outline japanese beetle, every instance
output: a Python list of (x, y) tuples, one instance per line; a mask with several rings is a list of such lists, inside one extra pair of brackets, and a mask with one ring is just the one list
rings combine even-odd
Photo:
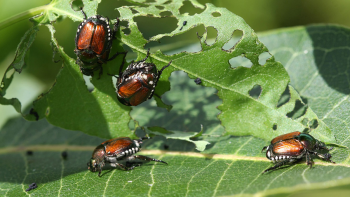
[(89, 162), (87, 163), (88, 169), (92, 172), (100, 171), (99, 172), (98, 176), (100, 176), (103, 168), (105, 164), (105, 162), (109, 163), (113, 167), (119, 167), (125, 170), (133, 170), (136, 166), (127, 167), (120, 163), (120, 162), (124, 161), (128, 162), (137, 159), (148, 161), (152, 161), (161, 162), (167, 164), (166, 162), (148, 157), (141, 155), (132, 155), (140, 151), (141, 147), (142, 140), (150, 138), (146, 137), (135, 140), (132, 140), (127, 137), (121, 137), (106, 141), (96, 147)]
[(303, 157), (306, 157), (306, 163), (312, 167), (312, 162), (311, 155), (313, 154), (324, 160), (334, 163), (336, 163), (330, 160), (332, 154), (328, 153), (322, 154), (315, 151), (323, 149), (329, 151), (333, 149), (333, 148), (328, 149), (323, 142), (319, 141), (309, 134), (303, 133), (296, 131), (297, 132), (288, 133), (277, 137), (272, 140), (270, 145), (263, 148), (262, 151), (266, 150), (266, 157), (270, 160), (278, 164), (265, 170), (263, 173), (270, 171), (287, 164), (295, 162)]
[(117, 88), (117, 96), (119, 101), (123, 104), (127, 106), (136, 106), (140, 104), (148, 99), (152, 98), (158, 81), (161, 74), (164, 69), (171, 65), (171, 61), (165, 66), (160, 70), (158, 71), (155, 64), (151, 63), (145, 63), (145, 62), (149, 56), (149, 49), (146, 56), (143, 60), (136, 62), (132, 62), (123, 73), (122, 70), (123, 64), (120, 68), (120, 71), (116, 86)]
[(76, 53), (77, 57), (76, 63), (79, 65), (81, 72), (85, 75), (89, 76), (93, 76), (93, 72), (100, 69), (100, 76), (102, 73), (102, 67), (101, 65), (115, 58), (120, 53), (116, 53), (113, 57), (109, 58), (109, 54), (111, 49), (113, 40), (118, 29), (119, 23), (119, 19), (117, 19), (117, 23), (114, 24), (113, 30), (110, 29), (109, 22), (109, 18), (98, 15), (92, 16), (88, 18), (83, 10), (81, 9), (84, 16), (84, 20), (78, 27), (77, 33), (75, 39), (75, 48), (74, 52)]

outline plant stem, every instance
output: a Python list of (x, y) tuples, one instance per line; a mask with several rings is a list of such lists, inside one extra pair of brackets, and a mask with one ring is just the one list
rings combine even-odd
[(14, 16), (8, 18), (0, 22), (0, 30), (4, 29), (9, 26), (19, 22), (23, 20), (28, 19), (34, 16), (38, 15), (46, 10), (49, 5), (44, 5), (46, 6), (42, 6), (27, 10), (27, 11), (20, 13)]

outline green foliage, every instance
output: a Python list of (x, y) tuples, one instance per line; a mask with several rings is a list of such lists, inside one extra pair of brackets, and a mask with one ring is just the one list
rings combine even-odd
[[(70, 57), (57, 40), (56, 30), (51, 23), (64, 15), (75, 21), (82, 21), (82, 14), (72, 9), (69, 0), (54, 0), (45, 7), (43, 14), (33, 19), (34, 25), (23, 37), (18, 47), (14, 62), (5, 73), (0, 89), (0, 104), (11, 105), (28, 120), (35, 120), (35, 112), (41, 120), (37, 122), (26, 122), (22, 119), (11, 120), (0, 132), (0, 178), (0, 195), (27, 195), (24, 191), (29, 183), (36, 182), (40, 187), (28, 193), (35, 195), (92, 195), (183, 196), (266, 195), (288, 194), (297, 191), (350, 184), (349, 163), (349, 145), (347, 124), (348, 78), (346, 67), (347, 48), (350, 44), (343, 41), (350, 32), (346, 28), (321, 26), (283, 30), (264, 35), (260, 39), (242, 18), (223, 8), (217, 8), (211, 4), (201, 5), (195, 0), (189, 1), (196, 7), (204, 9), (201, 13), (192, 15), (178, 12), (183, 5), (183, 0), (169, 3), (165, 0), (151, 2), (131, 0), (135, 5), (116, 8), (120, 15), (119, 20), (129, 22), (127, 27), (121, 26), (113, 45), (113, 50), (122, 52), (125, 45), (137, 54), (137, 60), (143, 59), (148, 51), (143, 47), (150, 42), (182, 34), (197, 26), (214, 27), (218, 36), (213, 44), (208, 45), (208, 32), (198, 36), (201, 49), (198, 53), (184, 52), (168, 55), (159, 50), (151, 54), (148, 60), (160, 68), (172, 61), (171, 66), (163, 71), (155, 92), (159, 97), (133, 108), (124, 106), (118, 102), (111, 74), (118, 74), (123, 56), (103, 66), (103, 74), (99, 80), (97, 72), (90, 80), (94, 87), (93, 92), (89, 91), (74, 57)], [(14, 68), (19, 72), (25, 64), (25, 56), (36, 36), (37, 26), (45, 25), (51, 33), (51, 45), (61, 58), (62, 67), (52, 88), (35, 100), (29, 115), (22, 108), (18, 98), (6, 98), (6, 92), (14, 77)], [(260, 151), (273, 137), (293, 131), (309, 131), (316, 139), (339, 146), (332, 151), (336, 165), (317, 160), (312, 170), (303, 162), (265, 174), (260, 174), (272, 165)], [(144, 155), (152, 155), (169, 163), (169, 165), (147, 163), (130, 172), (105, 169), (101, 178), (87, 170), (85, 165), (95, 147), (106, 139), (123, 136), (135, 137), (135, 132), (144, 132), (155, 137), (145, 143)], [(168, 10), (177, 21), (177, 26), (172, 32), (156, 35), (148, 39), (144, 38), (134, 17), (159, 17)], [(85, 10), (88, 16), (95, 15), (99, 1), (83, 0)], [(68, 150), (68, 160), (61, 159), (60, 153)], [(242, 32), (242, 38), (232, 38), (233, 32)], [(184, 71), (193, 80), (184, 80), (185, 74), (173, 71)], [(25, 155), (26, 150), (34, 150), (34, 156)], [(201, 78), (201, 85), (197, 85), (192, 81), (197, 78)], [(131, 31), (128, 35), (122, 32), (127, 28)], [(262, 61), (264, 54), (268, 56), (266, 62)], [(288, 73), (292, 76), (292, 86), (290, 80)], [(187, 25), (182, 25), (185, 20)]]
[[(201, 78), (204, 86), (217, 88), (219, 97), (224, 101), (218, 108), (223, 112), (218, 116), (226, 130), (226, 134), (245, 135), (252, 135), (268, 140), (278, 135), (294, 130), (304, 130), (308, 128), (300, 122), (305, 119), (310, 120), (317, 120), (316, 116), (309, 107), (306, 113), (294, 120), (285, 115), (293, 110), (296, 101), (300, 99), (291, 87), (291, 100), (283, 106), (278, 108), (277, 104), (289, 81), (289, 77), (283, 66), (271, 57), (263, 66), (259, 64), (259, 56), (267, 50), (250, 27), (245, 23), (243, 19), (223, 8), (217, 8), (210, 4), (206, 4), (206, 8), (202, 13), (191, 16), (186, 13), (181, 15), (178, 11), (182, 5), (182, 1), (177, 1), (170, 4), (163, 4), (164, 0), (152, 3), (148, 3), (149, 7), (126, 6), (118, 8), (121, 21), (128, 21), (128, 27), (131, 32), (127, 35), (121, 33), (115, 42), (118, 49), (122, 50), (120, 44), (125, 44), (138, 54), (138, 59), (143, 58), (146, 54), (144, 47), (149, 41), (156, 41), (164, 37), (178, 35), (196, 26), (201, 25), (214, 27), (218, 33), (215, 43), (211, 45), (206, 44), (207, 36), (205, 32), (200, 38), (202, 51), (198, 53), (192, 53), (184, 52), (170, 56), (164, 55), (160, 50), (150, 56), (149, 60), (158, 65), (164, 65), (172, 60), (171, 66), (164, 71), (159, 81), (155, 94), (160, 96), (170, 89), (167, 79), (174, 70), (183, 70), (194, 78)], [(121, 105), (116, 99), (112, 79), (107, 74), (117, 74), (117, 67), (107, 63), (102, 79), (92, 78), (91, 80), (95, 88), (92, 94), (89, 93), (82, 78), (78, 68), (73, 59), (67, 55), (57, 42), (54, 36), (55, 31), (52, 25), (48, 24), (46, 18), (53, 20), (52, 15), (59, 15), (69, 5), (69, 1), (53, 1), (46, 12), (36, 20), (40, 24), (46, 24), (51, 33), (51, 41), (63, 60), (63, 67), (57, 77), (55, 85), (35, 102), (33, 107), (34, 111), (38, 113), (40, 118), (45, 117), (52, 124), (71, 130), (79, 130), (89, 134), (106, 138), (110, 138), (123, 135), (132, 136), (132, 132), (128, 131), (128, 124), (130, 119), (128, 115), (130, 108)], [(147, 16), (160, 17), (160, 12), (169, 11), (177, 18), (179, 27), (170, 33), (156, 35), (147, 41), (138, 29), (134, 18), (140, 16)], [(327, 143), (336, 143), (329, 129), (320, 119), (319, 126), (313, 132), (314, 136)], [(252, 61), (252, 68), (238, 67), (233, 70), (228, 62), (231, 58), (242, 56)], [(223, 46), (230, 41), (234, 30), (243, 32), (242, 38), (234, 46), (227, 50), (223, 50)], [(263, 90), (257, 99), (250, 96), (249, 91), (256, 85), (260, 85)], [(79, 18), (81, 13), (70, 10), (67, 14), (70, 18)], [(83, 1), (88, 8), (94, 7), (94, 2)], [(183, 21), (187, 21), (187, 25), (180, 28)], [(158, 106), (165, 106), (158, 98)], [(278, 129), (274, 130), (273, 125), (277, 125)], [(155, 6), (163, 5), (161, 9)], [(33, 120), (33, 116), (27, 119)]]

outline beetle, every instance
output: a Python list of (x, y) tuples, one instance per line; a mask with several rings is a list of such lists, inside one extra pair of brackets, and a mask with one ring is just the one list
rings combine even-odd
[(117, 91), (116, 91), (118, 99), (121, 103), (127, 106), (136, 106), (140, 104), (148, 99), (152, 98), (158, 81), (164, 69), (171, 65), (171, 61), (165, 66), (160, 70), (158, 71), (155, 64), (151, 63), (147, 63), (145, 62), (149, 56), (149, 49), (145, 58), (137, 62), (132, 62), (123, 73), (122, 70), (124, 64), (120, 67), (119, 76), (117, 80), (117, 84), (116, 85)]
[(123, 54), (125, 52), (118, 52), (109, 59), (109, 55), (112, 45), (112, 43), (119, 26), (119, 18), (114, 25), (113, 29), (111, 30), (108, 17), (104, 17), (100, 15), (91, 16), (88, 19), (85, 13), (81, 8), (81, 11), (84, 16), (84, 20), (78, 27), (75, 39), (75, 49), (74, 51), (77, 56), (76, 62), (79, 66), (82, 73), (88, 76), (93, 76), (93, 72), (100, 69), (100, 76), (102, 73), (102, 65), (108, 61), (112, 60), (118, 56), (119, 54)]
[(133, 170), (136, 166), (128, 167), (119, 162), (125, 161), (128, 162), (133, 160), (138, 159), (146, 161), (152, 161), (159, 162), (167, 164), (166, 162), (145, 156), (141, 155), (133, 155), (140, 151), (141, 147), (142, 141), (146, 139), (150, 139), (149, 137), (145, 137), (134, 140), (127, 137), (118, 137), (120, 138), (111, 139), (104, 142), (97, 146), (93, 152), (90, 160), (87, 164), (89, 170), (92, 172), (100, 171), (99, 172), (98, 176), (101, 176), (102, 169), (105, 165), (105, 163), (109, 163), (113, 167), (118, 167), (124, 170)]
[(274, 170), (286, 164), (295, 162), (301, 158), (306, 157), (306, 162), (311, 168), (313, 163), (312, 161), (311, 154), (315, 155), (324, 160), (334, 163), (336, 163), (329, 159), (332, 157), (330, 153), (326, 153), (322, 154), (315, 151), (320, 150), (325, 150), (329, 151), (333, 149), (333, 147), (328, 149), (324, 143), (316, 139), (309, 134), (296, 131), (294, 132), (288, 133), (277, 137), (272, 140), (270, 145), (263, 147), (262, 151), (266, 150), (266, 157), (276, 163), (275, 166), (266, 169), (263, 173), (267, 172), (271, 170)]

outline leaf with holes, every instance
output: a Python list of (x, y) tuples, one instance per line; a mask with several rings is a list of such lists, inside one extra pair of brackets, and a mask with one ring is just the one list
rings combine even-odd
[[(341, 147), (336, 147), (333, 156), (334, 160), (338, 163), (349, 165), (350, 155), (349, 149), (343, 147), (350, 147), (348, 121), (348, 114), (350, 106), (349, 99), (349, 77), (347, 73), (347, 67), (349, 48), (348, 35), (350, 35), (350, 29), (338, 26), (324, 25), (285, 29), (272, 32), (269, 34), (264, 34), (261, 38), (267, 45), (276, 58), (284, 64), (291, 77), (291, 83), (299, 91), (304, 102), (314, 109), (316, 114), (320, 117), (320, 120), (326, 123), (335, 135), (337, 142)], [(283, 39), (286, 37), (290, 38), (287, 40)]]
[[(194, 150), (196, 146), (192, 143), (180, 140), (166, 139), (162, 136), (156, 136), (152, 139), (143, 141), (142, 150), (139, 154), (166, 161), (168, 165), (153, 162), (145, 163), (131, 171), (125, 171), (107, 166), (103, 169), (102, 176), (98, 178), (97, 173), (88, 172), (86, 164), (89, 160), (92, 152), (95, 147), (105, 140), (78, 132), (64, 130), (53, 126), (42, 120), (35, 122), (28, 122), (20, 118), (9, 121), (0, 131), (0, 192), (0, 196), (17, 196), (29, 194), (35, 196), (85, 195), (90, 196), (225, 196), (239, 195), (252, 196), (288, 195), (293, 192), (302, 192), (320, 189), (344, 187), (350, 185), (349, 164), (331, 164), (315, 158), (315, 164), (311, 170), (303, 161), (263, 175), (263, 171), (273, 165), (260, 150), (270, 142), (251, 136), (219, 136), (224, 130), (216, 116), (219, 110), (215, 107), (222, 102), (214, 93), (216, 89), (198, 86), (182, 72), (174, 72), (170, 78), (172, 89), (164, 95), (164, 100), (174, 106), (170, 113), (165, 109), (155, 107), (155, 101), (145, 103), (130, 114), (142, 125), (150, 125), (164, 122), (168, 123), (167, 128), (176, 129), (198, 130), (199, 124), (204, 119), (204, 131), (200, 139), (210, 142), (205, 151), (200, 153)], [(28, 192), (24, 192), (33, 182), (37, 183), (37, 188)], [(147, 117), (140, 115), (146, 110), (155, 115)], [(191, 113), (183, 114), (184, 109), (192, 108)], [(176, 95), (184, 98), (179, 100)], [(66, 157), (61, 156), (65, 151)]]
[[(196, 26), (202, 25), (206, 28), (213, 27), (217, 33), (216, 41), (211, 45), (207, 45), (207, 32), (200, 36), (201, 51), (196, 53), (183, 52), (169, 56), (159, 51), (150, 55), (148, 60), (160, 67), (172, 61), (171, 66), (163, 71), (154, 94), (160, 96), (170, 89), (168, 79), (172, 71), (180, 70), (185, 71), (191, 78), (200, 78), (203, 86), (216, 88), (223, 103), (218, 107), (221, 111), (219, 118), (225, 129), (225, 133), (231, 135), (251, 135), (268, 140), (278, 135), (296, 130), (301, 131), (311, 130), (313, 135), (320, 140), (330, 143), (335, 143), (334, 137), (323, 121), (319, 121), (315, 113), (301, 102), (298, 94), (292, 87), (288, 87), (289, 93), (289, 100), (282, 105), (278, 105), (281, 96), (286, 89), (290, 78), (283, 66), (272, 57), (260, 65), (258, 57), (267, 52), (267, 48), (260, 42), (254, 32), (243, 19), (224, 8), (217, 8), (211, 4), (206, 4), (205, 8), (201, 13), (192, 15), (185, 13), (181, 14), (179, 11), (185, 1), (175, 1), (170, 4), (164, 0), (159, 0), (154, 2), (136, 1), (145, 5), (142, 6), (124, 6), (116, 9), (120, 12), (120, 21), (128, 21), (129, 34), (119, 33), (113, 47), (122, 51), (122, 43), (138, 54), (138, 59), (142, 59), (146, 54), (145, 45), (152, 41), (158, 41), (162, 38), (183, 34)], [(82, 13), (73, 11), (68, 0), (57, 0), (51, 2), (42, 16), (36, 19), (37, 24), (46, 24), (51, 33), (51, 41), (63, 60), (63, 67), (57, 78), (56, 83), (49, 92), (45, 93), (35, 102), (31, 112), (41, 118), (45, 117), (52, 124), (71, 130), (80, 130), (86, 133), (106, 138), (124, 135), (129, 136), (134, 135), (128, 128), (130, 108), (121, 105), (116, 98), (111, 77), (107, 74), (116, 74), (119, 66), (112, 66), (111, 62), (104, 67), (104, 72), (100, 80), (93, 76), (91, 80), (95, 88), (91, 94), (89, 92), (74, 60), (66, 54), (54, 37), (55, 31), (52, 25), (47, 23), (63, 14), (73, 19), (82, 19)], [(177, 20), (178, 27), (170, 33), (155, 35), (146, 41), (133, 18), (142, 16), (155, 17), (161, 18), (161, 12), (169, 11)], [(249, 68), (241, 66), (234, 68), (230, 66), (229, 61), (240, 57), (249, 60), (253, 65)], [(95, 1), (84, 0), (84, 4), (88, 10), (88, 15), (96, 13), (97, 5)], [(241, 32), (242, 36), (239, 41), (227, 49), (223, 49), (230, 41), (234, 32)], [(260, 87), (261, 91), (256, 97), (251, 96), (254, 87)], [(166, 106), (157, 96), (157, 106)], [(191, 1), (194, 6), (204, 8), (195, 1)], [(311, 122), (316, 122), (317, 126), (313, 128), (310, 126)], [(121, 63), (121, 57), (112, 64)], [(34, 115), (25, 116), (32, 120)], [(300, 111), (297, 104), (303, 105)]]
[[(79, 130), (89, 134), (106, 138), (111, 138), (119, 136), (134, 136), (133, 132), (131, 132), (128, 126), (130, 119), (129, 113), (130, 107), (123, 106), (117, 100), (114, 85), (111, 78), (107, 73), (114, 73), (114, 65), (122, 62), (122, 57), (118, 57), (114, 64), (110, 63), (104, 66), (104, 72), (101, 79), (93, 78), (91, 80), (95, 88), (90, 94), (78, 66), (73, 59), (66, 54), (55, 38), (55, 29), (49, 22), (56, 19), (59, 15), (64, 14), (73, 20), (83, 20), (82, 13), (72, 10), (69, 0), (55, 0), (45, 7), (45, 12), (40, 16), (34, 19), (36, 24), (24, 37), (17, 50), (20, 56), (16, 57), (14, 62), (21, 60), (35, 38), (38, 25), (46, 24), (51, 34), (51, 40), (54, 50), (58, 52), (63, 61), (63, 66), (56, 79), (56, 83), (53, 86), (47, 93), (43, 94), (35, 101), (29, 114), (23, 115), (27, 120), (33, 120), (44, 117), (51, 123), (70, 130)], [(14, 76), (6, 77), (12, 68), (11, 64), (3, 80), (4, 87), (1, 87), (2, 94), (0, 101), (3, 104), (12, 104), (18, 112), (21, 112), (21, 104), (16, 98), (8, 99), (4, 98), (6, 89), (8, 88)], [(84, 9), (88, 16), (95, 15), (98, 1), (90, 1), (84, 0)], [(118, 43), (113, 46), (120, 51), (123, 50)], [(25, 63), (22, 59), (20, 70)]]
[[(297, 92), (291, 87), (287, 87), (290, 79), (282, 64), (275, 61), (272, 56), (264, 65), (259, 65), (259, 56), (267, 52), (267, 48), (260, 42), (251, 28), (238, 16), (223, 8), (217, 8), (210, 4), (206, 4), (206, 8), (202, 13), (191, 16), (187, 14), (179, 14), (178, 9), (183, 5), (180, 1), (173, 4), (165, 4), (163, 10), (159, 10), (154, 7), (158, 3), (150, 3), (148, 8), (135, 6), (118, 8), (122, 20), (128, 21), (131, 34), (121, 36), (121, 41), (140, 54), (145, 54), (144, 45), (151, 41), (157, 41), (162, 38), (181, 34), (195, 26), (202, 25), (206, 28), (213, 27), (218, 31), (215, 43), (211, 45), (206, 44), (207, 33), (200, 37), (201, 51), (197, 53), (184, 52), (170, 56), (166, 55), (159, 51), (151, 56), (154, 63), (161, 65), (172, 60), (171, 68), (165, 70), (161, 78), (160, 84), (175, 70), (182, 70), (186, 72), (193, 78), (200, 78), (204, 86), (217, 88), (219, 97), (224, 101), (218, 108), (222, 111), (219, 117), (226, 130), (226, 134), (237, 135), (253, 135), (268, 140), (278, 135), (294, 131), (305, 131), (312, 130), (313, 135), (323, 141), (330, 143), (335, 143), (334, 137), (324, 122), (319, 121), (315, 113), (302, 102)], [(148, 41), (141, 37), (133, 18), (140, 16), (148, 16), (159, 17), (164, 10), (170, 11), (178, 20), (178, 27), (173, 32), (166, 34), (161, 34), (151, 37)], [(231, 68), (229, 61), (241, 56), (249, 60), (254, 65), (250, 68), (244, 67)], [(226, 50), (222, 47), (231, 41), (232, 35), (235, 31), (240, 31), (243, 35), (235, 45)], [(279, 100), (286, 88), (289, 88), (289, 100), (282, 105), (278, 106)], [(252, 88), (257, 85), (262, 89), (256, 99), (249, 94)], [(318, 126), (314, 128), (309, 128), (309, 124), (302, 123), (317, 122)], [(301, 112), (294, 114), (298, 109), (298, 102), (305, 108)], [(158, 94), (162, 94), (169, 89), (162, 85)], [(181, 25), (186, 21), (186, 26)]]

